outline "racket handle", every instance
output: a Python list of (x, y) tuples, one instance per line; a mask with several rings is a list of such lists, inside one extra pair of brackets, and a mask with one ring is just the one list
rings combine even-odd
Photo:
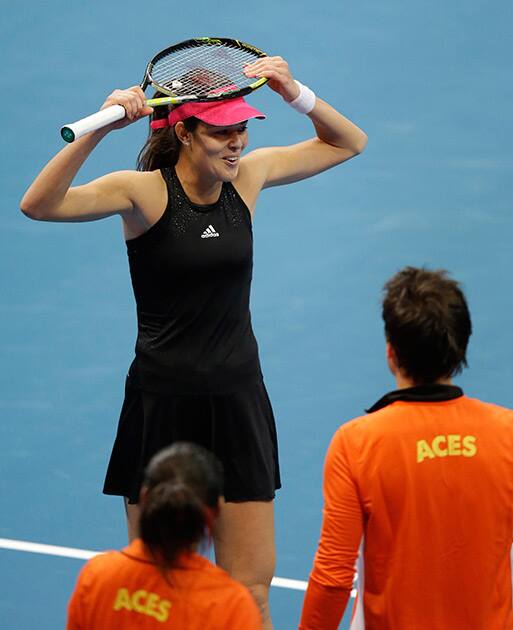
[(67, 124), (62, 127), (60, 131), (62, 137), (65, 141), (70, 143), (89, 132), (99, 129), (113, 122), (123, 119), (126, 114), (125, 109), (120, 105), (113, 105), (98, 112), (73, 123)]

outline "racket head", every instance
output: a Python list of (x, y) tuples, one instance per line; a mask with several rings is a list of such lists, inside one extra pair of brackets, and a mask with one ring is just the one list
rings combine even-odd
[(246, 95), (259, 88), (267, 82), (266, 78), (248, 78), (243, 72), (244, 66), (268, 55), (259, 49), (238, 39), (201, 37), (183, 41), (158, 52), (149, 63), (146, 69), (143, 89), (150, 85), (158, 91), (173, 98), (167, 102), (177, 103), (195, 100), (201, 102), (217, 101)]

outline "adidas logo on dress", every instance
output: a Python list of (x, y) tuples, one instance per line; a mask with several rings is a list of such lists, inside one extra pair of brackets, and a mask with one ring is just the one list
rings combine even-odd
[(205, 228), (205, 230), (201, 236), (201, 238), (206, 238), (219, 237), (219, 233), (216, 232), (215, 228), (211, 225), (210, 224), (206, 230)]

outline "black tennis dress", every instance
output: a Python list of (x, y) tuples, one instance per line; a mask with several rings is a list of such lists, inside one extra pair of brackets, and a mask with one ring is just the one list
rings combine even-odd
[(224, 183), (218, 202), (207, 205), (197, 205), (188, 200), (174, 169), (162, 169), (162, 175), (167, 185), (168, 203), (162, 217), (144, 234), (127, 242), (130, 271), (137, 308), (138, 332), (134, 360), (127, 375), (124, 401), (104, 487), (104, 493), (125, 496), (133, 503), (137, 502), (145, 467), (155, 453), (176, 441), (193, 441), (211, 450), (223, 463), (225, 478), (225, 497), (226, 501), (271, 500), (280, 483), (276, 429), (272, 410), (262, 378), (257, 345), (252, 329), (249, 307), (253, 260), (252, 216), (231, 182)]

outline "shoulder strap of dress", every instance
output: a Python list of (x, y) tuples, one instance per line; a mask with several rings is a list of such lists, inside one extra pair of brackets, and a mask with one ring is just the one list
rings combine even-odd
[(230, 200), (231, 200), (237, 204), (245, 219), (250, 226), (252, 224), (252, 220), (251, 213), (248, 207), (235, 186), (232, 182), (223, 182), (223, 190), (222, 194), (226, 196)]
[(164, 180), (168, 186), (172, 186), (173, 182), (173, 180), (174, 168), (170, 167), (164, 167), (166, 168), (161, 168), (161, 173)]
[(173, 167), (166, 167), (161, 169), (161, 173), (164, 180), (166, 184), (167, 189), (168, 199), (166, 209), (166, 213), (169, 213), (170, 209), (176, 205), (176, 196), (178, 193), (178, 187), (176, 184), (176, 175)]

